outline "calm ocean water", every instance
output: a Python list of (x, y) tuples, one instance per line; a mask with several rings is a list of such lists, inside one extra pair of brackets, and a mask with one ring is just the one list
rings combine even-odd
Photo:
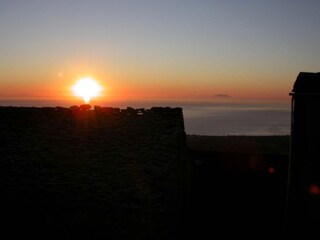
[[(218, 136), (235, 135), (290, 135), (290, 103), (266, 103), (212, 102), (115, 102), (106, 104), (102, 103), (96, 105), (126, 108), (127, 106), (136, 107), (144, 107), (148, 108), (154, 106), (159, 106), (182, 107), (184, 117), (185, 127), (187, 134), (210, 135)], [(62, 106), (67, 107), (73, 105), (72, 103), (67, 106), (65, 102), (53, 101), (0, 101), (0, 106), (34, 106), (38, 107), (47, 106)]]
[(260, 104), (254, 105), (250, 104), (238, 104), (236, 105), (207, 106), (205, 107), (197, 106), (184, 108), (184, 115), (186, 132), (189, 134), (210, 135), (220, 136), (231, 135), (290, 135), (290, 118), (291, 114), (290, 110), (290, 106), (279, 106), (271, 104)]

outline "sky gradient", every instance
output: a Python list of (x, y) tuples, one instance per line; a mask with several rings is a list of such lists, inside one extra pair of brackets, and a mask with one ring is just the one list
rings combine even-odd
[(83, 76), (90, 76), (98, 80), (104, 88), (104, 100), (185, 99), (191, 100), (214, 99), (215, 95), (224, 94), (237, 98), (288, 100), (288, 95), (299, 72), (304, 71), (317, 72), (320, 68), (320, 26), (320, 0), (269, 0), (230, 0), (226, 1), (204, 0), (163, 0), (159, 1), (147, 0), (27, 0), (0, 0), (0, 99), (72, 99), (71, 87), (77, 79)]

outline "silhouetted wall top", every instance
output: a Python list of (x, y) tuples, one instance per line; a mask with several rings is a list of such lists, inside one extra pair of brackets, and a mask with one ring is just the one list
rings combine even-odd
[(319, 93), (320, 91), (320, 72), (316, 73), (302, 72), (300, 72), (293, 87), (292, 93), (290, 94), (312, 94)]

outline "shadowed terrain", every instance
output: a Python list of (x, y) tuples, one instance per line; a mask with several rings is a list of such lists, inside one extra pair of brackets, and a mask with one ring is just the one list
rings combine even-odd
[(69, 109), (61, 108), (18, 108), (0, 107), (1, 118), (0, 123), (1, 140), (0, 151), (1, 219), (7, 232), (13, 236), (18, 235), (38, 237), (44, 236), (77, 238), (150, 239), (202, 239), (213, 238), (218, 234), (241, 236), (273, 235), (281, 233), (283, 225), (288, 161), (289, 136), (255, 137), (239, 136), (217, 137), (185, 135), (181, 109), (162, 108), (136, 109), (97, 108), (92, 112), (88, 106), (74, 107)]
[(194, 180), (193, 184), (191, 216), (193, 225), (191, 232), (192, 237), (201, 237), (199, 239), (214, 238), (218, 232), (224, 236), (242, 236), (255, 238), (261, 236), (278, 236), (283, 233), (285, 210), (289, 153), (289, 136), (228, 136), (224, 137), (187, 135), (187, 140), (189, 155), (194, 164)]

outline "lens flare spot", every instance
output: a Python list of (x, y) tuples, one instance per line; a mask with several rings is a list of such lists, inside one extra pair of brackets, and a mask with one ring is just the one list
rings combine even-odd
[(311, 184), (309, 188), (309, 191), (310, 195), (320, 195), (320, 187), (316, 184)]
[(76, 83), (72, 88), (72, 90), (75, 95), (80, 97), (83, 98), (84, 102), (87, 104), (89, 103), (92, 97), (100, 96), (99, 95), (102, 90), (102, 88), (96, 81), (90, 77), (85, 77), (80, 79), (76, 82)]
[(273, 167), (269, 167), (268, 170), (269, 175), (270, 174), (274, 174), (275, 172), (275, 168)]

